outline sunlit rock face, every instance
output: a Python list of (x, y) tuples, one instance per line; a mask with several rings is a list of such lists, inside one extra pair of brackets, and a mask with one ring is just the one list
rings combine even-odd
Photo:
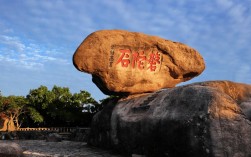
[(83, 41), (76, 51), (73, 57), (73, 63), (78, 70), (92, 74), (94, 83), (106, 94), (131, 94), (151, 92), (164, 88), (173, 87), (177, 84), (191, 79), (196, 76), (202, 73), (205, 68), (205, 64), (203, 59), (199, 52), (192, 48), (184, 44), (163, 39), (159, 37), (147, 35), (141, 33), (131, 32), (120, 30), (101, 30), (103, 31), (98, 31), (91, 34)]
[(177, 157), (183, 156), (190, 157), (221, 157), (225, 156), (232, 157), (251, 157), (251, 123), (248, 117), (247, 111), (251, 109), (251, 85), (236, 83), (228, 81), (210, 81), (208, 82), (196, 83), (184, 86), (177, 87), (169, 89), (160, 90), (150, 94), (135, 98), (123, 100), (112, 100), (104, 104), (105, 108), (94, 116), (89, 138), (89, 144), (96, 146), (113, 149), (128, 155), (135, 154), (144, 155), (150, 157), (160, 156)]

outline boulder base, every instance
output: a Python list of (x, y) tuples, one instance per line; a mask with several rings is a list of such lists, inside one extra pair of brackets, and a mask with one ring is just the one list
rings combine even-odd
[(92, 74), (94, 83), (106, 94), (130, 94), (152, 92), (164, 88), (173, 87), (177, 84), (189, 80), (198, 75), (205, 69), (205, 64), (201, 55), (194, 49), (184, 44), (163, 39), (159, 37), (147, 35), (142, 33), (130, 32), (119, 30), (101, 30), (103, 31), (98, 31), (91, 34), (83, 41), (76, 51), (73, 57), (73, 63), (78, 70)]
[(135, 154), (150, 156), (180, 157), (178, 156), (194, 157), (251, 157), (251, 123), (248, 116), (243, 111), (241, 106), (245, 105), (245, 111), (250, 111), (251, 90), (251, 86), (227, 81), (212, 81), (208, 82), (198, 83), (174, 88), (161, 90), (151, 94), (136, 98), (125, 100), (115, 101), (115, 100), (108, 102), (106, 108), (94, 116), (88, 143), (91, 145), (113, 149), (128, 155)]

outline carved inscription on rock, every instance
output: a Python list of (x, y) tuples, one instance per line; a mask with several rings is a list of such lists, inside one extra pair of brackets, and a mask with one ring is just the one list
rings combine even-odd
[(145, 70), (151, 72), (157, 72), (160, 70), (162, 61), (162, 55), (156, 48), (140, 47), (133, 48), (128, 46), (120, 45), (115, 45), (111, 47), (109, 59), (109, 68), (120, 67), (120, 69), (129, 70)]

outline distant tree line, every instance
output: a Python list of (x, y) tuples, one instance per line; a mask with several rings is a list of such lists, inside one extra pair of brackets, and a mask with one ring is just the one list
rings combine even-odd
[(102, 109), (102, 105), (96, 101), (91, 97), (91, 94), (86, 91), (81, 91), (77, 93), (72, 94), (68, 87), (63, 87), (55, 86), (50, 90), (45, 86), (40, 86), (39, 88), (30, 90), (29, 94), (26, 97), (22, 96), (2, 96), (0, 91), (0, 120), (4, 118), (9, 120), (8, 125), (12, 125), (17, 128), (22, 127), (66, 127), (80, 126), (85, 127), (90, 126), (91, 120), (95, 113)]

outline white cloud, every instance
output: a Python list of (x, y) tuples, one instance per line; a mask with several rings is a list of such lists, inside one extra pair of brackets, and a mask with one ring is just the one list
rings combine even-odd
[(3, 33), (13, 33), (14, 32), (13, 29), (7, 28), (6, 27), (3, 31)]
[(223, 7), (228, 9), (229, 8), (233, 6), (235, 4), (230, 0), (222, 0), (218, 1), (215, 1)]
[(20, 64), (18, 64), (25, 68), (29, 70), (38, 70), (43, 69), (44, 65), (41, 63), (37, 62), (33, 62), (22, 60), (20, 60)]
[[(17, 1), (0, 6), (1, 17), (7, 19), (11, 26), (11, 29), (15, 30), (15, 32), (20, 32), (25, 33), (26, 37), (31, 38), (46, 44), (60, 44), (63, 42), (67, 42), (70, 44), (72, 44), (74, 38), (84, 38), (79, 34), (87, 33), (91, 33), (90, 30), (92, 31), (96, 30), (94, 23), (96, 19), (92, 17), (97, 15), (92, 13), (95, 8), (94, 2), (76, 1), (51, 1), (47, 0), (41, 1), (31, 0), (27, 0), (23, 2)], [(100, 8), (100, 15), (102, 11), (102, 8)], [(96, 6), (99, 6), (98, 2)]]
[(3, 35), (1, 35), (0, 38), (0, 44), (3, 44), (10, 47), (14, 48), (17, 52), (21, 52), (24, 51), (25, 47), (26, 46), (22, 43), (21, 42), (19, 38), (18, 37), (14, 37)]
[(32, 70), (44, 69), (43, 68), (46, 64), (50, 62), (52, 63), (69, 64), (69, 61), (65, 59), (58, 57), (58, 56), (57, 49), (53, 49), (51, 52), (48, 47), (43, 47), (37, 44), (31, 43), (24, 43), (16, 37), (8, 36), (2, 36), (4, 35), (0, 36), (1, 41), (0, 44), (0, 52), (1, 56), (0, 57), (0, 61), (10, 64), (14, 65), (20, 68), (24, 68)]

